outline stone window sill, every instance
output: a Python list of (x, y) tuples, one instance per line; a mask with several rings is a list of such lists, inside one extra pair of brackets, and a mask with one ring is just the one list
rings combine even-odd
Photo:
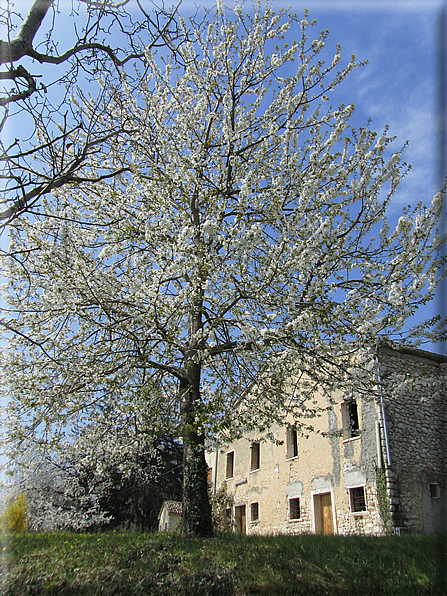
[(350, 515), (354, 516), (355, 517), (363, 517), (368, 516), (370, 515), (370, 511), (366, 510), (367, 511), (359, 511), (353, 512), (355, 511), (350, 511)]
[(359, 436), (352, 437), (348, 439), (344, 439), (343, 442), (343, 443), (347, 443), (361, 439), (361, 435), (357, 435)]

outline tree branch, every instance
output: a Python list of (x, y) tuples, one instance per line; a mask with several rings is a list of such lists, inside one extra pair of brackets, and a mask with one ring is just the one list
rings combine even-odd
[(29, 12), (17, 35), (12, 41), (8, 42), (0, 40), (0, 64), (8, 63), (12, 63), (27, 55), (33, 57), (29, 52), (33, 52), (32, 43), (37, 32), (47, 12), (54, 0), (34, 0)]
[(18, 65), (17, 69), (11, 70), (7, 72), (0, 72), (0, 80), (10, 79), (15, 80), (19, 78), (24, 78), (28, 85), (27, 89), (21, 92), (10, 95), (4, 98), (0, 98), (0, 106), (5, 107), (8, 103), (15, 102), (25, 99), (29, 97), (35, 92), (36, 88), (36, 83), (34, 79), (22, 65)]

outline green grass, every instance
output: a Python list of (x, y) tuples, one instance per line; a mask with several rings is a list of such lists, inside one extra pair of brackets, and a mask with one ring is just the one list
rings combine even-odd
[(142, 534), (109, 532), (102, 534), (48, 533), (2, 535), (0, 593), (4, 595), (47, 594), (82, 596), (101, 594), (126, 596), (139, 594), (170, 595), (298, 595), (393, 595), (408, 594), (413, 596), (447, 594), (447, 536), (406, 535), (401, 537), (284, 536), (248, 537), (236, 534), (221, 534), (212, 539), (193, 539), (175, 534)]

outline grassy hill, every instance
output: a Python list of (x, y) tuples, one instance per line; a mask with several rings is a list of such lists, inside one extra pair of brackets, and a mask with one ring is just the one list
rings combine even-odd
[(314, 535), (249, 537), (236, 534), (222, 533), (212, 539), (192, 539), (176, 534), (146, 534), (109, 532), (101, 534), (52, 533), (2, 534), (0, 590), (1, 595), (46, 594), (82, 596), (102, 594), (113, 595), (246, 595), (352, 595), (447, 595), (447, 536), (406, 535), (401, 537), (319, 536)]

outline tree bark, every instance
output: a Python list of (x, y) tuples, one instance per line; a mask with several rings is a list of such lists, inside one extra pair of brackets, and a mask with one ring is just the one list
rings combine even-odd
[(33, 42), (36, 34), (48, 10), (53, 3), (53, 0), (35, 0), (32, 5), (29, 12), (16, 37), (11, 42), (0, 41), (0, 63), (11, 63), (17, 61), (26, 55), (34, 57)]
[(194, 364), (189, 369), (189, 376), (192, 382), (180, 381), (181, 402), (184, 476), (183, 493), (183, 520), (184, 530), (188, 535), (204, 537), (213, 537), (213, 530), (211, 508), (207, 479), (207, 465), (205, 459), (205, 436), (200, 419), (200, 365)]

